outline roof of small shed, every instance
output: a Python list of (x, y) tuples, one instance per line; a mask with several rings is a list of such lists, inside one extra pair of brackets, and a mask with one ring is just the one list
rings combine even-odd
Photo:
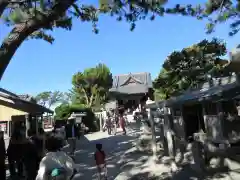
[[(167, 106), (168, 105), (172, 105), (181, 104), (191, 101), (191, 102), (195, 101), (199, 101), (210, 100), (214, 98), (214, 97), (217, 98), (224, 96), (233, 96), (233, 97), (240, 93), (240, 87), (238, 83), (237, 82), (237, 76), (235, 75), (232, 76), (215, 79), (210, 83), (210, 82), (203, 83), (198, 89), (187, 91), (181, 95), (176, 97), (173, 97), (166, 101)], [(230, 94), (226, 94), (226, 92), (233, 90), (234, 89), (233, 93)]]

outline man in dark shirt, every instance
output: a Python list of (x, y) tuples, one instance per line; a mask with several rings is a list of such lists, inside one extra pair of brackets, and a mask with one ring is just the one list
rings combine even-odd
[(65, 127), (66, 138), (68, 142), (70, 148), (70, 152), (73, 156), (74, 154), (74, 153), (76, 149), (76, 141), (77, 137), (79, 140), (80, 136), (80, 132), (78, 127), (75, 123), (75, 117), (71, 116), (68, 119), (68, 123)]
[(28, 133), (28, 138), (25, 140), (24, 145), (24, 150), (23, 163), (25, 167), (26, 171), (26, 180), (35, 180), (39, 166), (39, 161), (40, 159), (38, 151), (38, 140), (35, 133), (33, 131), (29, 130)]
[[(9, 165), (9, 169), (11, 178), (20, 177), (24, 176), (23, 175), (23, 164), (22, 160), (23, 156), (23, 143), (24, 139), (22, 133), (18, 130), (14, 130), (10, 139), (9, 145), (7, 151), (8, 161)], [(17, 169), (17, 174), (16, 172)], [(17, 152), (16, 150), (17, 148)]]

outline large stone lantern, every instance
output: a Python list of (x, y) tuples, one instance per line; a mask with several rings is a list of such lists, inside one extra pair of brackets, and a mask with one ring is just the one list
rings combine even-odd
[[(147, 106), (154, 103), (154, 101), (152, 101), (148, 96), (148, 101), (147, 99), (146, 104)], [(150, 119), (151, 113), (151, 109), (149, 108), (147, 108), (148, 116), (149, 120)]]

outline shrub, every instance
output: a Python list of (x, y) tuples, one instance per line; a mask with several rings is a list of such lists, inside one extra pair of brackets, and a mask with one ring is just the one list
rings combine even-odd
[(55, 112), (55, 116), (54, 118), (56, 121), (61, 120), (65, 120), (69, 118), (72, 113), (86, 113), (86, 116), (83, 116), (82, 121), (83, 124), (87, 127), (88, 127), (90, 132), (95, 132), (99, 129), (96, 122), (96, 118), (91, 108), (87, 108), (83, 105), (79, 104), (80, 105), (75, 105), (63, 104), (57, 107), (56, 106)]

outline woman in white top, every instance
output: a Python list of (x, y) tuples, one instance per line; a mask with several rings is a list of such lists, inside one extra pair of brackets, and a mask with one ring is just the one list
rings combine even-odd
[[(49, 137), (46, 141), (45, 145), (47, 150), (45, 157), (41, 160), (36, 180), (49, 180), (53, 179), (64, 180), (69, 180), (74, 176), (75, 166), (73, 159), (64, 152), (60, 150), (61, 148), (61, 140), (55, 137)], [(52, 172), (58, 170), (62, 172), (58, 176), (53, 178), (52, 173)]]

